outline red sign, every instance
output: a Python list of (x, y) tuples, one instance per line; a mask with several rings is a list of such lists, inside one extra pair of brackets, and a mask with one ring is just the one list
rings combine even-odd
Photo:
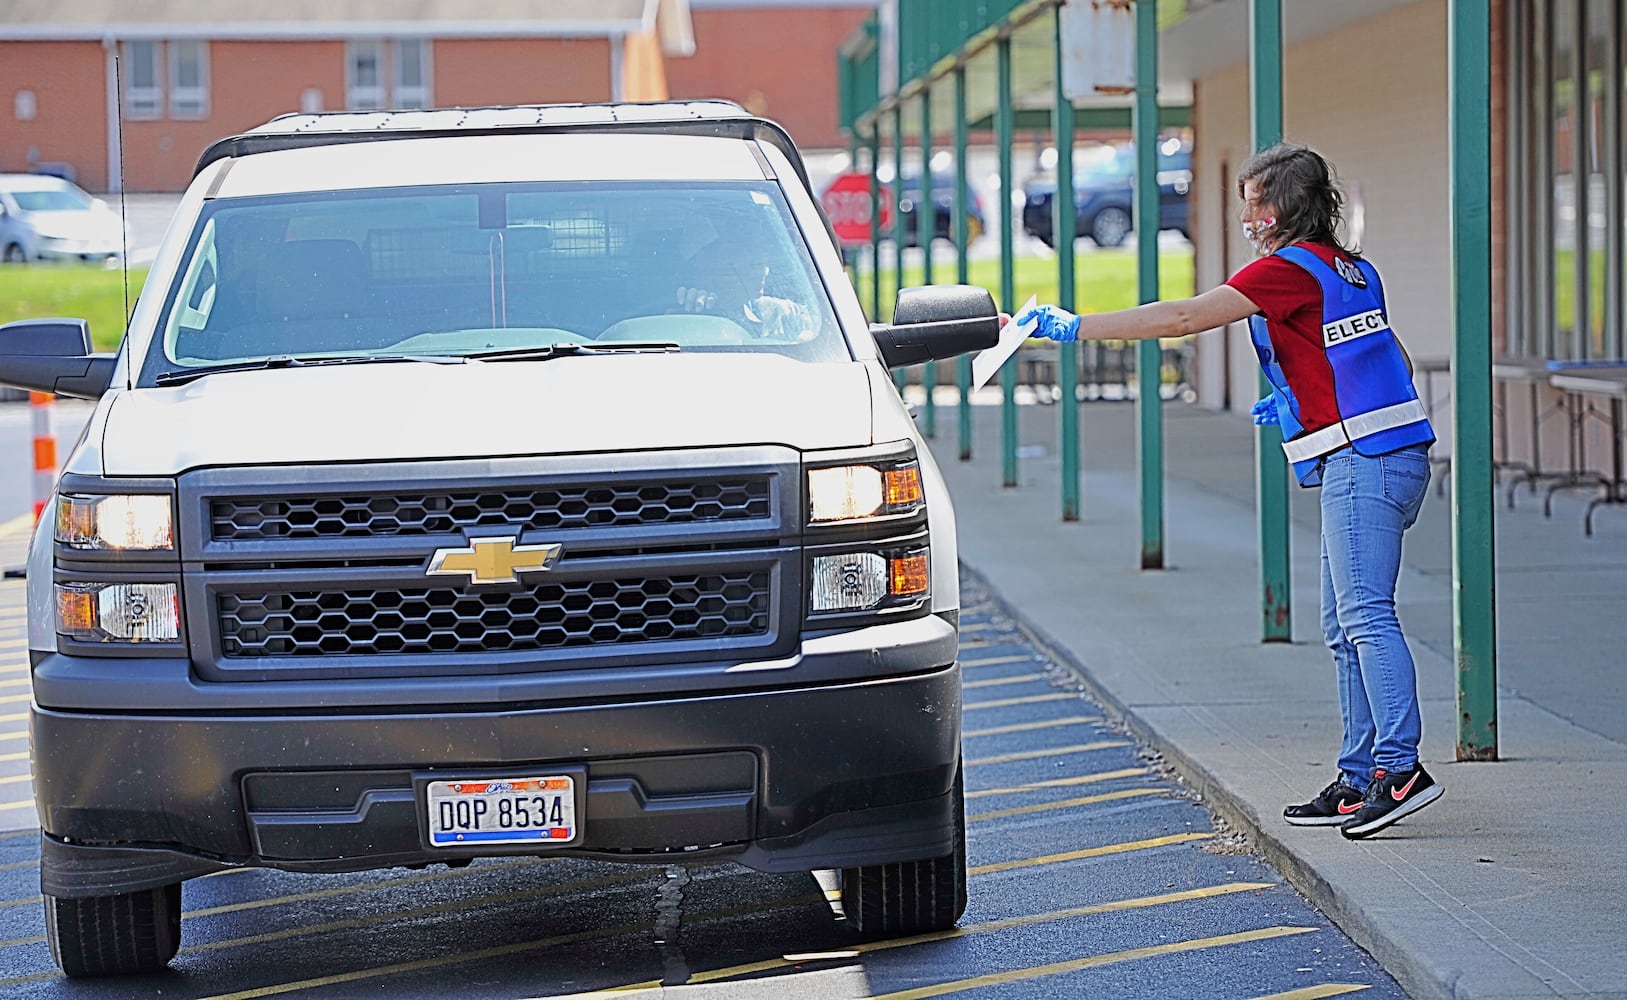
[[(870, 175), (862, 172), (849, 172), (838, 176), (826, 189), (821, 197), (822, 204), (833, 225), (839, 240), (846, 245), (870, 243), (872, 208)], [(892, 226), (890, 189), (883, 184), (878, 195), (881, 209), (880, 228), (885, 236)]]

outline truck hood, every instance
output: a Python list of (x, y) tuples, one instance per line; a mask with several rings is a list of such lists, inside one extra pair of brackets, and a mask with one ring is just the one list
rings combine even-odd
[(772, 355), (659, 355), (623, 354), (518, 362), (453, 364), (385, 363), (218, 373), (181, 386), (122, 391), (107, 409), (100, 447), (107, 476), (167, 476), (205, 466), (442, 459), (778, 444), (804, 450), (868, 445), (874, 437), (870, 384), (863, 363), (807, 364)]

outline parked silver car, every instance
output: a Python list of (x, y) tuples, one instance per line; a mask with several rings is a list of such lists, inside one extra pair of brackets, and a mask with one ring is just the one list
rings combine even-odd
[(107, 205), (68, 181), (53, 176), (26, 174), (0, 174), (0, 262), (15, 264), (39, 260), (98, 262), (115, 259), (123, 253), (123, 233), (119, 218)]

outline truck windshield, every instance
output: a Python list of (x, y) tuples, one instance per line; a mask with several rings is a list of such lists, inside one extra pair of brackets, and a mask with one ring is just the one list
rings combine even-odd
[(466, 356), (566, 344), (663, 343), (688, 351), (770, 352), (809, 362), (843, 361), (851, 357), (805, 244), (778, 190), (771, 183), (601, 183), (493, 184), (315, 193), (210, 202), (198, 219), (140, 382), (150, 385), (158, 372), (236, 364), (279, 356), (364, 355)]

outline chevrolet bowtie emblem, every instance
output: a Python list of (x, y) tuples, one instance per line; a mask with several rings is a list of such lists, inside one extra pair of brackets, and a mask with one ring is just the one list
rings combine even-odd
[(461, 548), (441, 548), (433, 553), (426, 575), (468, 575), (472, 584), (496, 584), (517, 582), (517, 574), (551, 569), (563, 550), (561, 544), (517, 545), (517, 537), (471, 538), (471, 545)]

